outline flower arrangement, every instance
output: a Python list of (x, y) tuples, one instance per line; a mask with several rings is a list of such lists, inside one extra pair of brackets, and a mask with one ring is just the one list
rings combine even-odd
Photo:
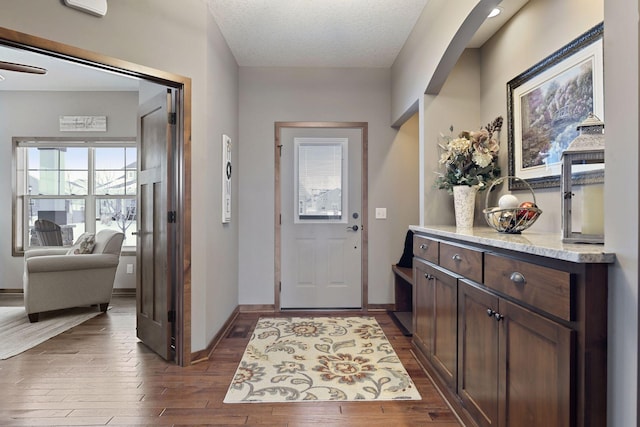
[[(447, 143), (438, 145), (444, 150), (438, 162), (445, 167), (445, 172), (436, 172), (438, 176), (435, 182), (435, 186), (440, 189), (445, 189), (451, 193), (454, 186), (460, 185), (477, 186), (479, 190), (483, 190), (495, 179), (500, 176), (500, 167), (496, 164), (499, 151), (499, 141), (497, 133), (501, 130), (503, 119), (501, 115), (492, 122), (483, 127), (478, 131), (461, 131), (457, 138), (442, 136)], [(453, 126), (449, 129), (453, 132)]]

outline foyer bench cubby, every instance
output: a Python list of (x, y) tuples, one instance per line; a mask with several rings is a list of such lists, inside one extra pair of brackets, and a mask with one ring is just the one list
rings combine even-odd
[(396, 321), (401, 328), (404, 335), (411, 336), (413, 329), (413, 302), (412, 298), (413, 290), (413, 269), (408, 267), (402, 267), (395, 264), (391, 266), (394, 276), (395, 310), (389, 313)]

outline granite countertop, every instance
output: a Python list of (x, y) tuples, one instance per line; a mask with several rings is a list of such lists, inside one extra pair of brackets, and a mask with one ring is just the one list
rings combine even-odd
[(580, 263), (615, 263), (615, 254), (604, 251), (604, 245), (598, 244), (564, 244), (560, 233), (548, 233), (526, 230), (520, 234), (512, 234), (500, 233), (489, 227), (475, 227), (471, 229), (458, 229), (454, 226), (422, 226), (412, 225), (408, 227), (415, 232), (428, 234), (433, 236), (454, 239), (459, 241), (491, 246), (531, 254)]

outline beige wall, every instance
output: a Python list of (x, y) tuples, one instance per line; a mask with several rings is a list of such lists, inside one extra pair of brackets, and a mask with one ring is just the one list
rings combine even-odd
[[(220, 202), (212, 188), (212, 181), (217, 186), (221, 172), (218, 150), (221, 133), (227, 133), (237, 142), (237, 92), (235, 84), (238, 67), (215, 25), (209, 18), (206, 3), (198, 0), (182, 0), (178, 8), (173, 0), (109, 0), (108, 14), (101, 19), (64, 6), (62, 2), (43, 0), (2, 0), (0, 26), (78, 47), (153, 68), (186, 76), (192, 78), (192, 183), (192, 276), (192, 351), (204, 349), (237, 305), (237, 244), (236, 225), (224, 228), (220, 220)], [(232, 224), (237, 223), (237, 216), (233, 217)]]
[[(423, 187), (424, 195), (424, 224), (431, 225), (454, 225), (453, 198), (447, 191), (438, 189), (433, 186), (437, 176), (435, 172), (443, 170), (438, 162), (442, 151), (437, 145), (443, 142), (441, 135), (450, 135), (449, 127), (454, 127), (453, 136), (457, 135), (461, 130), (475, 129), (480, 126), (480, 77), (479, 70), (480, 58), (478, 49), (467, 49), (462, 55), (449, 75), (438, 95), (424, 95), (424, 101), (421, 109), (423, 118), (424, 140), (424, 183)], [(480, 201), (485, 193), (480, 193), (475, 204), (480, 207)]]
[[(405, 171), (417, 166), (416, 160), (404, 146), (404, 142), (394, 144), (395, 131), (389, 127), (390, 83), (389, 69), (311, 69), (289, 68), (240, 68), (240, 155), (241, 171), (239, 197), (240, 227), (239, 283), (241, 304), (274, 304), (274, 298), (274, 121), (365, 121), (369, 123), (369, 303), (392, 303), (390, 266), (398, 260), (402, 252), (404, 236), (410, 221), (417, 219), (415, 182), (408, 185), (414, 189), (397, 191), (404, 181)], [(388, 220), (374, 220), (375, 207), (387, 207)]]
[(391, 121), (394, 125), (401, 125), (405, 119), (417, 111), (423, 93), (436, 94), (470, 39), (493, 7), (498, 4), (500, 0), (456, 0), (455, 3), (448, 0), (430, 0), (427, 4), (392, 67), (392, 88)]
[[(481, 91), (482, 123), (492, 120), (495, 111), (507, 118), (506, 83), (594, 26), (603, 21), (603, 0), (530, 0), (503, 28), (481, 48)], [(561, 213), (559, 189), (535, 189), (536, 200), (543, 212), (531, 230), (560, 232), (561, 222)], [(507, 129), (506, 121), (501, 138), (500, 164), (505, 176), (508, 171)], [(524, 199), (529, 192), (514, 192), (518, 198)]]
[[(410, 224), (417, 224), (419, 217), (419, 116), (417, 112), (399, 128), (392, 143), (387, 149), (380, 169), (370, 174), (370, 187), (375, 187), (377, 191), (389, 201), (383, 206), (377, 206), (387, 208), (388, 220), (376, 220), (374, 215), (369, 217), (377, 226), (378, 233), (372, 238), (374, 243), (370, 243), (370, 259), (376, 263), (380, 263), (380, 277), (369, 277), (369, 281), (384, 291), (375, 303), (388, 303), (394, 301), (393, 289), (393, 278), (390, 271), (390, 265), (398, 262), (403, 252), (406, 233)], [(376, 206), (370, 206), (374, 214)]]
[(637, 0), (606, 0), (604, 4), (605, 27), (604, 48), (605, 74), (605, 110), (607, 116), (605, 130), (606, 149), (605, 192), (605, 245), (607, 249), (616, 253), (616, 262), (609, 275), (608, 363), (609, 369), (608, 426), (637, 426), (640, 421), (638, 414), (638, 356), (639, 352), (638, 327), (639, 284), (638, 251), (639, 234), (638, 230), (639, 182), (639, 146), (640, 132), (638, 119), (640, 115), (639, 100), (639, 48), (640, 35), (638, 26), (639, 6)]
[[(608, 425), (616, 427), (638, 425), (638, 189), (639, 88), (638, 3), (632, 0), (615, 1), (601, 0), (530, 0), (527, 5), (481, 48), (478, 72), (480, 80), (479, 123), (487, 123), (500, 113), (506, 118), (506, 82), (603, 20), (605, 24), (605, 54), (606, 170), (605, 250), (617, 253), (617, 261), (609, 271), (609, 314)], [(414, 99), (421, 99), (431, 75), (414, 75), (415, 70), (430, 70), (424, 64), (442, 59), (425, 58), (435, 50), (416, 48), (429, 45), (433, 40), (414, 41), (414, 33), (393, 68), (393, 119), (402, 118), (413, 111)], [(447, 114), (439, 107), (446, 102), (449, 80), (438, 94), (424, 96), (420, 106), (423, 134), (420, 138), (424, 155), (423, 183), (425, 191), (424, 223), (431, 223), (434, 216), (427, 212), (429, 204), (429, 172), (435, 161), (427, 152), (430, 142), (429, 128), (443, 121)], [(560, 232), (560, 197), (558, 189), (536, 190), (537, 201), (545, 212), (531, 230)], [(507, 167), (506, 132), (502, 131), (500, 163), (506, 173)], [(431, 195), (438, 209), (442, 208), (439, 196)], [(417, 28), (425, 38), (430, 32), (422, 28)], [(468, 12), (457, 5), (450, 11)], [(449, 111), (455, 118), (459, 113)]]

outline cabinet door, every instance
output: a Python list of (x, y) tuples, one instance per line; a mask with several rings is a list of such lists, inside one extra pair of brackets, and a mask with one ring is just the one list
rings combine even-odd
[(413, 315), (414, 319), (413, 332), (413, 341), (420, 349), (425, 357), (429, 358), (432, 351), (433, 321), (433, 279), (427, 264), (424, 262), (414, 258), (413, 266), (414, 270), (413, 302), (414, 306)]
[[(463, 405), (481, 427), (496, 426), (498, 421), (498, 358), (499, 348), (498, 333), (499, 323), (493, 315), (498, 311), (498, 298), (460, 279), (458, 286), (458, 393)], [(527, 424), (523, 424), (519, 427), (534, 426)]]
[(431, 266), (431, 275), (433, 283), (433, 335), (431, 359), (434, 367), (440, 374), (450, 388), (455, 390), (456, 382), (457, 360), (457, 278)]
[(561, 427), (573, 425), (570, 418), (571, 406), (571, 375), (570, 362), (572, 355), (572, 331), (556, 323), (511, 303), (500, 300), (500, 314), (505, 317), (500, 322), (500, 343), (501, 349), (499, 359), (500, 377), (499, 394), (501, 427), (541, 426), (548, 427)]

